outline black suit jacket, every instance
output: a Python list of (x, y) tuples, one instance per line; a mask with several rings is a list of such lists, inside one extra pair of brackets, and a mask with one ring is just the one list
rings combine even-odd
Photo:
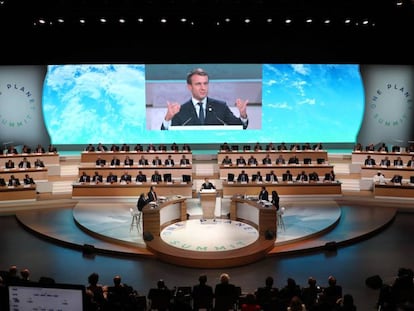
[(6, 184), (4, 178), (0, 178), (0, 186), (6, 186)]
[[(236, 117), (224, 101), (218, 100), (211, 98), (207, 98), (207, 105), (205, 108), (205, 120), (204, 125), (243, 125), (244, 130), (248, 124), (243, 124), (240, 118)], [(202, 125), (199, 120), (197, 113), (191, 100), (190, 100), (181, 105), (180, 112), (173, 117), (171, 125), (174, 126), (180, 126), (187, 125), (191, 126), (198, 125)], [(161, 129), (163, 130), (165, 129), (162, 124)]]

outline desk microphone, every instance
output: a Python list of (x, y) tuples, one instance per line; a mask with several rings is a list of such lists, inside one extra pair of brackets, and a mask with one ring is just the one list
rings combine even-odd
[(192, 119), (192, 117), (188, 118), (182, 125), (182, 126), (186, 126)]
[(208, 111), (211, 112), (213, 112), (214, 115), (217, 120), (223, 125), (227, 125), (222, 119), (218, 117), (215, 111), (211, 105), (208, 106)]

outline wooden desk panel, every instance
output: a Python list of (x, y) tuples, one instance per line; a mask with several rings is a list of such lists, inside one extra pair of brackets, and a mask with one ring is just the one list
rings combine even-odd
[(192, 175), (192, 166), (181, 166), (177, 165), (173, 166), (125, 166), (124, 165), (111, 167), (112, 166), (80, 166), (78, 172), (79, 178), (84, 171), (92, 178), (96, 170), (97, 171), (106, 178), (111, 171), (114, 175), (118, 175), (118, 180), (126, 170), (132, 177), (134, 181), (138, 171), (142, 171), (147, 177), (147, 180), (150, 180), (151, 176), (156, 170), (162, 175), (167, 173), (171, 173), (173, 178), (182, 180), (182, 175)]
[(392, 183), (382, 184), (377, 183), (375, 184), (374, 185), (374, 195), (377, 196), (384, 196), (395, 197), (402, 198), (400, 197), (409, 198), (413, 198), (414, 200), (414, 184), (403, 183), (402, 185), (396, 185)]
[(220, 165), (227, 154), (232, 160), (233, 164), (236, 164), (236, 160), (242, 156), (244, 157), (247, 163), (248, 158), (252, 155), (256, 158), (259, 164), (261, 164), (263, 159), (268, 153), (272, 160), (272, 164), (275, 164), (276, 158), (282, 155), (286, 162), (292, 157), (296, 155), (296, 156), (302, 164), (305, 158), (312, 158), (312, 164), (317, 164), (317, 159), (322, 158), (327, 162), (328, 160), (328, 156), (327, 151), (241, 151), (221, 152), (221, 150), (218, 154), (218, 164)]
[(391, 178), (396, 174), (400, 175), (405, 179), (410, 179), (410, 176), (414, 176), (414, 168), (409, 168), (405, 167), (399, 168), (391, 166), (390, 167), (374, 166), (371, 167), (367, 166), (362, 166), (361, 169), (361, 178), (373, 178), (373, 176), (377, 174), (378, 171), (381, 171), (385, 178)]
[(330, 183), (332, 182), (326, 183), (322, 182), (312, 183), (301, 183), (297, 182), (289, 183), (284, 182), (274, 183), (250, 183), (246, 184), (236, 183), (231, 183), (223, 182), (223, 196), (232, 196), (241, 195), (254, 196), (258, 196), (262, 186), (265, 186), (270, 194), (275, 189), (279, 195), (342, 195), (341, 187), (341, 183), (336, 182)]
[[(24, 187), (26, 186), (10, 187), (10, 188), (6, 186), (7, 187), (0, 187), (0, 201), (4, 201), (25, 200), (36, 200), (36, 186)], [(0, 207), (1, 209), (1, 204)]]
[(152, 185), (156, 187), (157, 196), (169, 196), (180, 195), (186, 197), (192, 197), (192, 184), (171, 183), (173, 184), (165, 183), (161, 183), (157, 184), (147, 183), (138, 184), (134, 183), (128, 184), (122, 184), (118, 183), (114, 184), (103, 183), (99, 184), (79, 184), (77, 183), (72, 185), (72, 196), (75, 197), (104, 196), (112, 197), (121, 196), (125, 196), (138, 197), (140, 193), (147, 193)]
[(376, 164), (379, 164), (381, 160), (388, 156), (388, 157), (392, 165), (394, 160), (396, 160), (399, 156), (402, 159), (405, 166), (407, 165), (408, 160), (410, 160), (414, 154), (405, 152), (404, 153), (392, 152), (357, 152), (353, 151), (352, 154), (351, 162), (354, 164), (364, 164), (365, 160), (369, 154), (376, 162)]
[(126, 152), (87, 152), (85, 151), (81, 153), (81, 163), (95, 163), (99, 156), (100, 157), (106, 160), (107, 164), (112, 160), (115, 155), (122, 163), (127, 155), (133, 160), (136, 165), (143, 154), (150, 163), (157, 155), (161, 159), (164, 164), (165, 158), (166, 160), (170, 154), (176, 165), (180, 163), (180, 159), (182, 158), (182, 155), (185, 155), (188, 160), (192, 163), (192, 153), (190, 152), (181, 151), (175, 152), (171, 151), (161, 152), (138, 152), (134, 151)]
[(32, 166), (34, 166), (34, 162), (39, 158), (43, 162), (45, 166), (52, 165), (59, 165), (60, 163), (59, 153), (44, 153), (42, 154), (32, 153), (30, 154), (6, 155), (0, 155), (0, 167), (4, 168), (6, 162), (10, 159), (14, 162), (16, 167), (18, 165), (20, 161), (22, 161), (25, 156), (29, 162), (30, 162)]
[(319, 165), (275, 165), (241, 166), (228, 166), (220, 165), (220, 179), (227, 179), (229, 173), (235, 174), (235, 180), (243, 169), (249, 176), (250, 181), (253, 174), (256, 174), (259, 170), (264, 180), (266, 176), (272, 169), (278, 177), (279, 181), (281, 181), (283, 173), (285, 173), (289, 169), (294, 179), (303, 171), (307, 174), (311, 173), (315, 171), (319, 176), (322, 181), (326, 173), (330, 173), (334, 169), (334, 165), (327, 165), (323, 164)]
[(5, 179), (6, 183), (9, 179), (11, 175), (13, 175), (19, 179), (22, 184), (23, 180), (24, 176), (25, 178), (25, 174), (27, 174), (35, 180), (33, 181), (42, 180), (48, 180), (48, 169), (46, 168), (32, 168), (28, 169), (12, 169), (8, 170), (4, 169), (0, 170), (0, 176)]
[[(248, 200), (235, 196), (231, 198), (230, 213), (230, 219), (235, 220), (247, 221), (252, 224), (256, 225), (257, 228), (261, 237), (265, 237), (268, 232), (273, 232), (276, 236), (277, 228), (277, 211), (273, 206), (269, 207), (265, 207), (255, 201)], [(258, 219), (254, 220), (255, 217), (249, 217), (249, 213), (245, 213), (243, 214), (249, 218), (244, 218), (240, 215), (239, 210), (241, 208), (246, 208), (253, 209), (257, 210), (258, 214)]]

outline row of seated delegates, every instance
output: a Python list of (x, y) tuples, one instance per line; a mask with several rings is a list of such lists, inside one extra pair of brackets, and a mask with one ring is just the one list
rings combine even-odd
[[(252, 175), (251, 180), (247, 173), (243, 169), (238, 175), (236, 181), (240, 183), (244, 183), (255, 182), (260, 183), (264, 181), (277, 183), (279, 180), (277, 176), (272, 169), (265, 177), (264, 179), (260, 172), (260, 171)], [(282, 174), (282, 181), (287, 182), (291, 182), (295, 181), (302, 182), (316, 182), (320, 181), (318, 173), (314, 171), (308, 174), (306, 174), (304, 170), (295, 177), (292, 174), (289, 170)], [(330, 173), (326, 173), (323, 180), (325, 182), (335, 182), (335, 174), (332, 170)], [(229, 182), (234, 182), (235, 175), (229, 172), (227, 180)]]
[[(144, 150), (148, 152), (163, 151), (167, 151), (168, 149), (166, 145), (162, 144), (156, 146), (153, 144), (149, 144), (145, 149), (141, 144), (137, 144), (132, 148), (129, 144), (124, 143), (120, 146), (113, 143), (109, 148), (102, 143), (98, 143), (96, 147), (91, 143), (86, 146), (85, 151), (88, 152), (105, 152), (109, 151), (116, 152), (128, 152), (132, 151), (139, 152), (144, 152)], [(170, 147), (170, 150), (178, 152), (180, 149), (179, 145), (174, 142)], [(182, 151), (190, 152), (191, 148), (188, 144), (184, 144), (181, 148)]]
[[(84, 170), (79, 178), (79, 183), (94, 183), (96, 184), (105, 182), (110, 183), (125, 183), (130, 184), (134, 179), (136, 183), (143, 183), (149, 181), (153, 183), (159, 183), (163, 181), (169, 183), (173, 182), (172, 179), (172, 174), (168, 173), (161, 175), (156, 169), (152, 175), (151, 175), (150, 179), (147, 179), (147, 175), (140, 171), (138, 173), (133, 179), (132, 175), (127, 171), (126, 171), (119, 177), (111, 172), (107, 175), (105, 179), (98, 171), (95, 171), (93, 176), (88, 175)], [(191, 177), (190, 175), (183, 175), (183, 181), (188, 182), (190, 181)], [(185, 181), (184, 176), (190, 176)]]
[[(283, 142), (276, 146), (276, 145), (271, 142), (263, 145), (258, 142), (254, 146), (247, 145), (243, 145), (243, 151), (255, 150), (255, 152), (266, 151), (297, 151), (301, 150), (306, 151), (320, 151), (324, 149), (322, 143), (318, 143), (311, 145), (310, 143), (306, 143), (302, 145), (297, 143), (294, 143), (289, 146)], [(239, 150), (239, 145), (230, 145), (226, 142), (220, 145), (220, 151), (224, 152), (235, 151)]]
[[(390, 157), (386, 156), (384, 158), (380, 160), (380, 164), (379, 162), (378, 165), (385, 167), (390, 167), (393, 162), (393, 166), (399, 167), (403, 167), (404, 166), (404, 162), (400, 156), (398, 156), (394, 159), (393, 159), (391, 163)], [(364, 165), (369, 166), (375, 166), (377, 165), (376, 160), (370, 156), (372, 155), (367, 155), (366, 159), (364, 161)], [(412, 156), (410, 160), (407, 161), (406, 167), (410, 167), (414, 168), (414, 156)]]
[[(385, 143), (381, 143), (377, 146), (372, 143), (364, 147), (361, 143), (358, 143), (354, 146), (353, 151), (356, 152), (361, 152), (365, 151), (366, 152), (376, 152), (374, 151), (381, 152), (388, 152), (390, 151), (388, 147)], [(414, 152), (414, 143), (408, 145), (405, 149), (406, 152), (410, 153)], [(395, 145), (391, 147), (391, 152), (401, 152), (401, 146)]]
[[(159, 157), (160, 156), (155, 156), (151, 161), (147, 159), (143, 154), (137, 161), (138, 166), (150, 166), (150, 162), (152, 166), (159, 166), (163, 165), (168, 166), (172, 166), (176, 165), (174, 160), (170, 154), (163, 162)], [(114, 156), (108, 164), (111, 166), (121, 166), (121, 162), (125, 166), (134, 166), (134, 160), (127, 155), (122, 162), (117, 156)], [(178, 165), (182, 166), (186, 166), (191, 164), (190, 159), (187, 158), (185, 154), (183, 154)], [(102, 167), (107, 165), (107, 161), (99, 156), (95, 162), (96, 166)]]
[[(6, 180), (0, 176), (0, 186), (3, 186), (16, 187), (21, 185), (20, 179), (14, 175), (11, 175), (6, 185), (6, 181)], [(29, 174), (25, 174), (25, 176), (23, 179), (23, 184), (26, 185), (35, 185), (35, 181), (33, 179)]]
[[(300, 161), (296, 155), (294, 155), (287, 160), (281, 154), (276, 158), (274, 163), (272, 163), (271, 155), (268, 152), (265, 157), (261, 159), (261, 165), (273, 165), (271, 164), (279, 165), (286, 165), (284, 164), (293, 165), (299, 165)], [(240, 157), (236, 159), (235, 165), (240, 166), (246, 166), (244, 165), (254, 166), (259, 165), (259, 161), (252, 155), (246, 160), (242, 154)], [(222, 159), (222, 165), (228, 166), (232, 166), (233, 162), (231, 158), (227, 155)], [(303, 160), (303, 164), (311, 164), (313, 159), (308, 158)], [(318, 160), (318, 164), (322, 164), (325, 162)]]
[[(385, 184), (387, 183), (387, 180), (380, 170), (373, 177), (373, 181), (374, 183)], [(402, 185), (403, 181), (403, 176), (402, 176), (398, 174), (394, 174), (392, 178), (389, 179), (389, 182), (395, 185)], [(414, 176), (413, 175), (410, 179), (409, 183), (412, 184), (414, 180)]]
[[(30, 153), (42, 154), (47, 152), (50, 153), (57, 153), (57, 149), (54, 145), (50, 144), (49, 145), (47, 149), (46, 149), (40, 144), (39, 143), (36, 147), (32, 148), (27, 145), (23, 145), (21, 152), (21, 154), (32, 154)], [(14, 145), (9, 145), (6, 149), (4, 153), (7, 155), (12, 155), (10, 154), (16, 155), (20, 153), (17, 150)]]
[[(31, 162), (25, 157), (18, 163), (17, 167), (16, 168), (15, 162), (11, 159), (7, 160), (4, 165), (5, 170), (6, 169), (23, 168), (31, 168), (32, 166)], [(41, 168), (45, 167), (44, 163), (41, 159), (37, 158), (33, 164), (35, 168)]]

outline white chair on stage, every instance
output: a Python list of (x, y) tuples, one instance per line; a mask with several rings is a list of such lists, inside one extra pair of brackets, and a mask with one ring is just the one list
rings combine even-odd
[(281, 206), (277, 212), (277, 230), (280, 230), (278, 229), (285, 231), (285, 226), (283, 218), (283, 216), (285, 212), (286, 208)]
[(136, 226), (138, 231), (140, 230), (140, 226), (141, 220), (142, 212), (137, 210), (138, 209), (130, 208), (130, 211), (132, 219), (131, 220), (130, 230), (131, 232), (135, 225)]

